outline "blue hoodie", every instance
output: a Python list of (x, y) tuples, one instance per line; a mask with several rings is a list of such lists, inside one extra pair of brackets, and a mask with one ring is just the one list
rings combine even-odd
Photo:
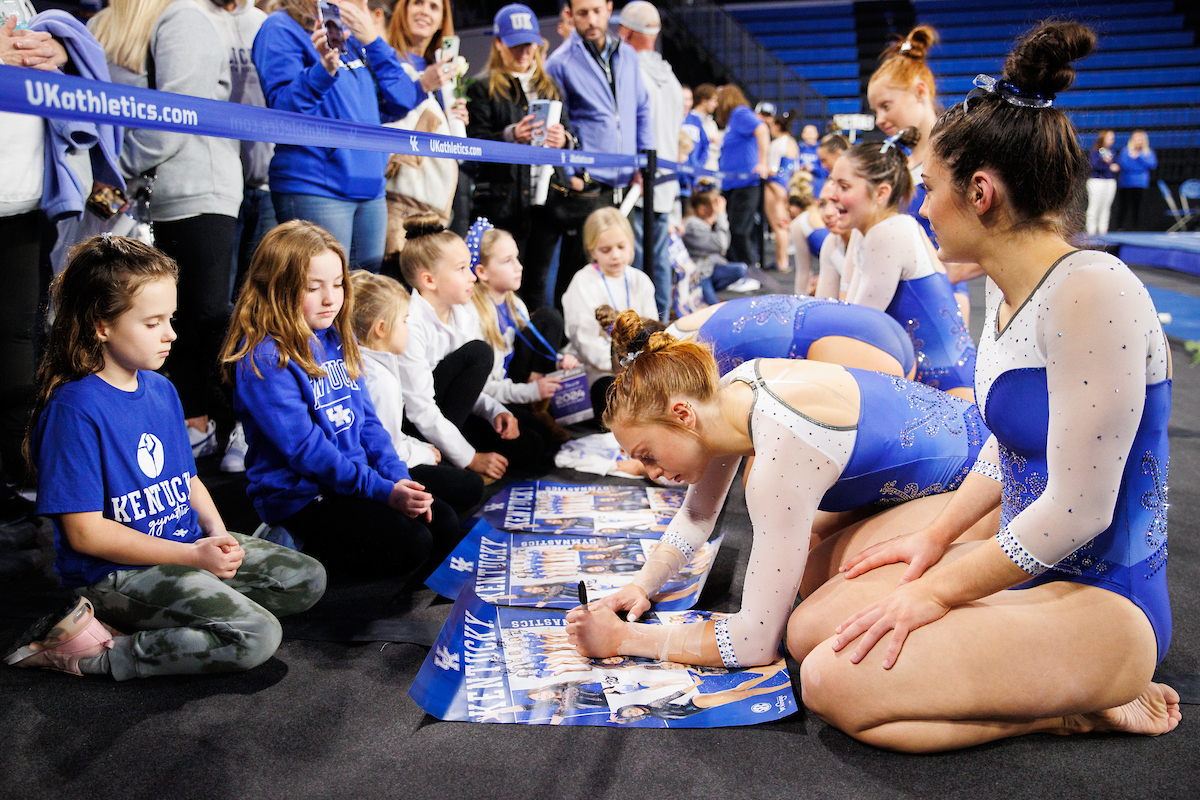
[[(311, 378), (292, 359), (282, 368), (278, 366), (279, 352), (275, 339), (268, 339), (238, 363), (234, 391), (234, 408), (243, 425), (248, 445), (247, 464), (248, 492), (263, 522), (275, 525), (309, 504), (321, 492), (331, 490), (342, 495), (365, 498), (386, 504), (395, 482), (410, 477), (406, 466), (398, 457), (386, 430), (381, 426), (367, 391), (347, 377), (340, 335), (332, 328), (317, 332), (311, 342), (314, 357), (328, 377)], [(264, 377), (253, 374), (250, 358)]]
[[(269, 107), (332, 119), (378, 125), (382, 122), (379, 105), (381, 100), (392, 119), (402, 117), (425, 96), (403, 69), (392, 47), (380, 37), (365, 48), (349, 35), (338, 74), (332, 77), (325, 69), (307, 31), (282, 9), (267, 17), (254, 40), (252, 56)], [(279, 144), (276, 148), (268, 176), (272, 192), (308, 194), (355, 202), (373, 200), (384, 195), (387, 154), (343, 148), (322, 148)]]

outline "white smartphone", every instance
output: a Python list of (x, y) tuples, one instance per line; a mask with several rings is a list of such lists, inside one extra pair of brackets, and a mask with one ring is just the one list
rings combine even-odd
[(439, 51), (439, 62), (446, 63), (453, 61), (459, 55), (460, 43), (460, 38), (454, 35), (443, 37), (441, 47)]

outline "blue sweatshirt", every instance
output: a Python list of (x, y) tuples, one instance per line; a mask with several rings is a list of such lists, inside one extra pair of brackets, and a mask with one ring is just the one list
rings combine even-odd
[(1126, 147), (1121, 149), (1118, 161), (1121, 169), (1117, 174), (1118, 187), (1125, 188), (1145, 188), (1149, 186), (1150, 176), (1150, 171), (1157, 167), (1157, 158), (1153, 151), (1147, 148), (1135, 155)]
[[(398, 457), (386, 430), (381, 426), (367, 392), (347, 376), (341, 339), (333, 327), (315, 334), (311, 344), (315, 358), (328, 377), (311, 379), (293, 360), (280, 369), (276, 342), (269, 338), (238, 364), (234, 392), (234, 408), (243, 425), (248, 445), (247, 464), (248, 492), (262, 520), (273, 525), (297, 512), (325, 491), (386, 503), (396, 481), (409, 478), (407, 467)], [(263, 377), (256, 376), (249, 362), (252, 357)]]
[[(420, 102), (417, 85), (404, 71), (393, 49), (380, 37), (365, 48), (349, 35), (338, 74), (332, 77), (325, 69), (308, 33), (284, 11), (276, 11), (264, 21), (251, 49), (268, 107), (326, 118), (377, 125), (382, 123), (379, 106), (382, 99), (386, 112), (394, 118), (402, 117)], [(310, 194), (350, 201), (365, 201), (383, 197), (387, 154), (343, 148), (321, 148), (279, 144), (270, 166), (269, 181), (272, 192)]]

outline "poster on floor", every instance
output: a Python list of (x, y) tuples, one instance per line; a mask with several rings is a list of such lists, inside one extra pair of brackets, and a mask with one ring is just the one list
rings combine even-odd
[(585, 485), (535, 481), (513, 484), (496, 494), (483, 506), (483, 517), (495, 528), (511, 531), (555, 535), (596, 535), (613, 537), (660, 538), (683, 501), (686, 490), (639, 485)]
[[(577, 584), (583, 580), (592, 601), (612, 594), (631, 582), (657, 544), (658, 540), (602, 537), (553, 537), (497, 531), (482, 519), (429, 578), (425, 585), (439, 594), (454, 600), (465, 585), (472, 585), (476, 594), (487, 602), (504, 605), (567, 609), (577, 606)], [(653, 598), (657, 610), (668, 611), (692, 608), (702, 591), (723, 537), (719, 536), (698, 548), (692, 560)]]
[[(709, 728), (758, 724), (784, 718), (798, 709), (784, 659), (767, 666), (739, 669), (689, 666), (651, 659), (620, 656), (598, 660), (581, 657), (567, 641), (564, 612), (494, 606), (482, 600), (468, 587), (460, 594), (437, 641), (424, 662), (408, 694), (427, 713), (442, 720), (503, 723), (629, 727)], [(652, 624), (695, 621), (722, 616), (705, 611), (648, 614)]]

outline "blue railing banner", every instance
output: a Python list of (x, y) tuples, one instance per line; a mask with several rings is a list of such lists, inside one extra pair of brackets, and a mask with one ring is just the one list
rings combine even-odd
[[(371, 124), (351, 122), (92, 80), (50, 72), (0, 65), (0, 111), (233, 139), (315, 147), (344, 148), (471, 161), (575, 167), (645, 168), (647, 156), (559, 149), (409, 131)], [(668, 171), (721, 178), (723, 174), (660, 159), (657, 166)]]

